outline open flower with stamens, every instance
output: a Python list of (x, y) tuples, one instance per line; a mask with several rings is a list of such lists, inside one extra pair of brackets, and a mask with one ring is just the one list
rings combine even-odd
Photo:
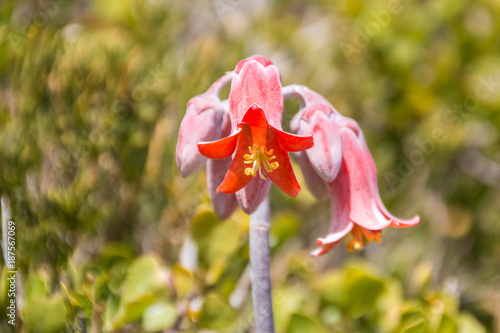
[[(209, 163), (210, 176), (215, 173), (214, 165), (225, 166), (218, 171), (225, 171), (224, 179), (212, 194), (214, 183), (221, 178), (219, 173), (210, 177), (211, 199), (220, 198), (219, 193), (234, 194), (245, 213), (252, 213), (268, 195), (272, 182), (288, 195), (296, 196), (300, 189), (291, 164), (289, 153), (306, 150), (313, 146), (312, 136), (302, 136), (283, 132), (281, 126), (283, 107), (283, 98), (280, 75), (278, 70), (269, 59), (261, 56), (253, 56), (238, 62), (234, 72), (230, 72), (216, 82), (208, 92), (190, 101), (186, 115), (181, 125), (177, 154), (178, 165), (183, 175), (188, 175), (201, 167), (208, 158), (214, 160), (225, 160), (225, 163)], [(231, 82), (231, 88), (227, 103), (221, 102), (218, 97), (222, 84)], [(224, 136), (220, 130), (226, 117), (230, 120), (230, 135)], [(219, 204), (220, 216), (225, 218), (231, 210), (223, 210), (223, 205)], [(197, 139), (197, 152), (193, 150), (193, 141)], [(194, 130), (190, 124), (198, 124)], [(209, 136), (213, 137), (217, 141), (210, 141)], [(231, 197), (226, 197), (230, 204)], [(198, 114), (205, 118), (197, 118)], [(227, 169), (229, 159), (231, 161)]]
[(223, 181), (216, 192), (233, 193), (242, 189), (258, 175), (264, 182), (268, 178), (287, 194), (294, 197), (298, 194), (300, 187), (294, 174), (288, 152), (295, 152), (310, 148), (313, 144), (312, 137), (297, 136), (282, 131), (270, 125), (267, 120), (264, 110), (258, 104), (252, 104), (231, 135), (218, 141), (202, 143), (198, 144), (199, 152), (208, 158), (217, 159), (226, 158), (234, 154), (232, 163)]

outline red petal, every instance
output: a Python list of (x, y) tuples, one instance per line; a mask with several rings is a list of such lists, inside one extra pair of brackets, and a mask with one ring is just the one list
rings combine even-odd
[(289, 133), (273, 128), (277, 133), (278, 141), (280, 145), (285, 151), (290, 152), (296, 152), (306, 150), (314, 146), (313, 137), (311, 136), (302, 136), (296, 135)]
[(294, 173), (288, 153), (278, 144), (276, 131), (272, 128), (267, 130), (267, 142), (266, 149), (269, 150), (273, 149), (273, 155), (276, 157), (270, 162), (278, 162), (278, 168), (269, 173), (265, 172), (272, 182), (279, 188), (289, 196), (294, 197), (299, 193), (300, 187)]
[(310, 254), (312, 257), (316, 257), (324, 254), (328, 252), (334, 248), (340, 241), (339, 239), (339, 241), (332, 243), (325, 244), (325, 245), (311, 252)]
[(244, 170), (250, 166), (244, 163), (244, 155), (249, 153), (248, 147), (251, 147), (253, 143), (252, 141), (251, 130), (248, 125), (240, 125), (241, 129), (237, 137), (237, 145), (233, 160), (223, 181), (217, 190), (217, 192), (230, 193), (234, 193), (246, 186), (254, 177), (245, 175)]
[(242, 122), (249, 125), (249, 126), (256, 127), (268, 127), (269, 125), (264, 112), (262, 108), (258, 105), (254, 103), (249, 108), (245, 114), (242, 119)]
[(215, 159), (222, 159), (230, 157), (232, 155), (236, 148), (238, 136), (240, 129), (237, 129), (234, 133), (227, 137), (216, 141), (210, 142), (201, 142), (197, 144), (199, 152), (203, 155), (208, 158)]

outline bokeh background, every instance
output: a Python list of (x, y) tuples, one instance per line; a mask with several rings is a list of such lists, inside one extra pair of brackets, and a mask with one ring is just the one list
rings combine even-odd
[[(3, 217), (16, 222), (17, 311), (15, 329), (22, 332), (251, 332), (252, 316), (248, 266), (248, 217), (239, 210), (227, 221), (217, 220), (209, 205), (204, 171), (184, 180), (179, 174), (174, 158), (178, 127), (190, 97), (200, 94), (241, 59), (257, 53), (269, 57), (281, 71), (283, 84), (301, 83), (324, 95), (341, 113), (359, 121), (378, 168), (380, 193), (389, 210), (402, 218), (420, 214), (422, 224), (411, 229), (385, 229), (382, 243), (370, 245), (360, 252), (349, 254), (344, 243), (322, 258), (311, 259), (308, 253), (315, 248), (315, 238), (327, 234), (330, 203), (316, 201), (305, 187), (295, 200), (272, 188), (272, 272), (277, 332), (500, 332), (500, 2), (496, 0), (385, 0), (293, 1), (193, 0), (23, 1), (3, 0), (0, 4), (0, 188)], [(15, 331), (7, 322), (8, 285), (4, 266), (1, 287), (0, 332)], [(300, 104), (293, 99), (285, 104), (284, 129)]]

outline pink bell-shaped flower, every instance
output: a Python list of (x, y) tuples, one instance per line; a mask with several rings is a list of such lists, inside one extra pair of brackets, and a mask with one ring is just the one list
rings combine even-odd
[[(285, 96), (293, 96), (301, 98), (302, 109), (293, 119), (291, 125), (292, 130), (303, 135), (312, 135), (315, 141), (314, 148), (299, 154), (299, 162), (302, 168), (306, 182), (313, 193), (321, 199), (327, 194), (331, 203), (331, 222), (327, 236), (323, 238), (318, 238), (317, 243), (322, 247), (310, 253), (314, 256), (322, 255), (330, 250), (345, 236), (350, 232), (352, 237), (347, 246), (348, 251), (359, 250), (367, 243), (381, 241), (381, 230), (387, 227), (410, 227), (419, 223), (419, 217), (415, 216), (410, 219), (400, 219), (390, 214), (384, 205), (380, 197), (377, 182), (377, 173), (375, 164), (367, 145), (363, 134), (358, 124), (354, 120), (340, 115), (323, 97), (302, 86), (289, 86), (284, 88)], [(311, 174), (313, 169), (316, 175)]]

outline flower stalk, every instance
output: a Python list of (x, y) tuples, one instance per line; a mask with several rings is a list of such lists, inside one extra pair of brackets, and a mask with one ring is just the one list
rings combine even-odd
[(269, 237), (270, 219), (269, 200), (267, 197), (257, 209), (255, 212), (250, 215), (250, 257), (253, 307), (254, 311), (255, 333), (274, 333), (274, 327), (271, 284), (270, 269), (270, 254)]

